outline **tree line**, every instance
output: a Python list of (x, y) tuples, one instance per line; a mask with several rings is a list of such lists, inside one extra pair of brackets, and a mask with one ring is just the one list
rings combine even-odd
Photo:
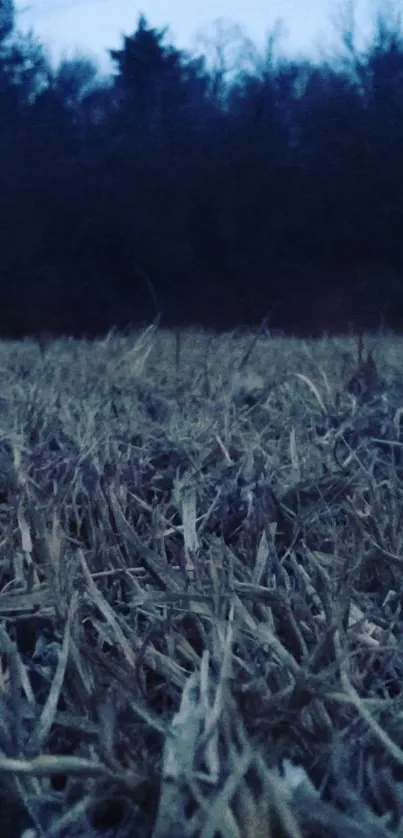
[(17, 32), (12, 0), (0, 0), (0, 335), (16, 336), (40, 332), (97, 334), (113, 326), (122, 328), (159, 317), (166, 326), (199, 324), (216, 329), (258, 324), (265, 316), (270, 326), (300, 335), (388, 325), (399, 330), (403, 323), (403, 32), (396, 14), (378, 14), (369, 43), (358, 48), (352, 25), (343, 29), (339, 50), (319, 61), (281, 56), (273, 37), (262, 54), (238, 39), (236, 60), (229, 66), (224, 55), (232, 33), (227, 28), (213, 47), (213, 60), (178, 49), (170, 43), (166, 31), (154, 28), (142, 15), (133, 34), (125, 36), (119, 49), (109, 51), (114, 70), (106, 76), (84, 55), (52, 65), (37, 38)]

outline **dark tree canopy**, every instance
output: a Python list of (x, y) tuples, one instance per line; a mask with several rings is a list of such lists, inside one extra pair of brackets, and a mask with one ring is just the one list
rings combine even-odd
[(15, 12), (13, 0), (0, 0), (0, 43), (2, 43), (9, 37), (13, 30), (15, 19)]
[(111, 327), (146, 321), (161, 313), (166, 325), (198, 323), (218, 328), (258, 322), (269, 312), (272, 325), (298, 334), (346, 329), (352, 321), (364, 327), (378, 327), (381, 311), (393, 328), (403, 326), (403, 34), (397, 14), (383, 12), (375, 18), (372, 36), (364, 47), (358, 48), (352, 26), (342, 33), (343, 54), (326, 56), (319, 62), (282, 56), (272, 37), (264, 54), (259, 55), (235, 28), (226, 27), (207, 53), (213, 62), (172, 46), (167, 30), (153, 28), (142, 15), (134, 32), (125, 36), (119, 49), (110, 50), (114, 71), (107, 77), (82, 53), (52, 66), (36, 37), (17, 33), (12, 0), (0, 0), (0, 332), (15, 335), (41, 331), (97, 333)]

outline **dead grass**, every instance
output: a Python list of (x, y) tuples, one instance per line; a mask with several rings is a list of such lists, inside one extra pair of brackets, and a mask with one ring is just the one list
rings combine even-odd
[(355, 838), (403, 836), (403, 621), (401, 613), (403, 546), (402, 342), (393, 335), (367, 341), (367, 355), (358, 357), (354, 339), (325, 339), (309, 343), (260, 335), (208, 335), (200, 331), (176, 334), (152, 329), (128, 338), (113, 335), (97, 343), (62, 340), (42, 346), (32, 341), (0, 345), (0, 832), (12, 838), (30, 827), (38, 838), (107, 836), (169, 838)]

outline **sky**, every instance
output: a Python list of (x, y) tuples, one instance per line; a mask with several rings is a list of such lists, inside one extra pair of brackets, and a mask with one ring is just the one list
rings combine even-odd
[[(76, 51), (84, 52), (98, 59), (102, 66), (107, 67), (107, 50), (121, 45), (123, 35), (130, 35), (135, 31), (139, 14), (144, 13), (150, 25), (158, 28), (168, 26), (172, 41), (178, 48), (191, 49), (195, 47), (197, 34), (201, 32), (212, 32), (211, 26), (218, 18), (240, 25), (245, 35), (249, 37), (259, 46), (264, 46), (266, 33), (270, 33), (279, 19), (285, 24), (281, 41), (282, 51), (314, 55), (320, 47), (334, 42), (335, 38), (332, 22), (343, 6), (343, 0), (140, 0), (32, 0), (15, 0), (15, 5), (19, 13), (17, 21), (20, 30), (32, 29), (48, 49), (52, 59), (57, 61), (62, 55), (70, 56)], [(358, 18), (361, 27), (366, 25), (368, 9), (377, 0), (356, 0)]]

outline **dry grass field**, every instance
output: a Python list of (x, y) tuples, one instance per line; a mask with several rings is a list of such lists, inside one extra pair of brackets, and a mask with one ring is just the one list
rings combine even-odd
[(388, 334), (358, 340), (329, 338), (308, 342), (245, 332), (214, 336), (195, 330), (176, 334), (152, 328), (129, 336), (111, 335), (97, 342), (60, 340), (41, 345), (32, 340), (0, 344), (0, 831), (5, 838), (147, 838), (389, 838), (403, 835), (403, 340)]

